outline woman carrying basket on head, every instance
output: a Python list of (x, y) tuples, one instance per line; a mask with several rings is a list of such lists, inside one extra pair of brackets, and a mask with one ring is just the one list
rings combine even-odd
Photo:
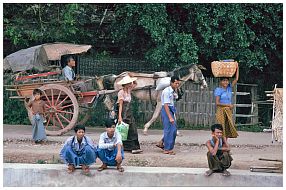
[(216, 105), (216, 117), (217, 123), (221, 124), (223, 127), (223, 136), (227, 138), (225, 139), (232, 138), (236, 138), (238, 135), (234, 124), (232, 118), (232, 111), (233, 107), (232, 100), (232, 89), (236, 84), (238, 80), (239, 76), (239, 68), (237, 64), (236, 74), (235, 79), (234, 79), (231, 84), (228, 77), (221, 77), (220, 80), (220, 86), (215, 89), (214, 92), (215, 99)]

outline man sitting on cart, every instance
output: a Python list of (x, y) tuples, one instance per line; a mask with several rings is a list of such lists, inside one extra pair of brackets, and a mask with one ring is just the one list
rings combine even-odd
[(63, 77), (66, 80), (71, 81), (75, 80), (75, 73), (73, 69), (74, 66), (75, 68), (76, 63), (73, 57), (72, 56), (68, 56), (66, 59), (66, 65), (63, 69), (62, 71)]
[[(64, 67), (62, 71), (63, 79), (67, 81), (74, 81), (76, 78), (75, 71), (74, 73), (73, 67), (75, 67), (76, 63), (73, 57), (71, 55), (67, 57), (65, 63), (66, 61), (66, 66)], [(75, 90), (79, 90), (83, 92), (86, 92), (87, 90), (87, 88), (83, 81), (78, 81), (74, 83), (73, 86)]]

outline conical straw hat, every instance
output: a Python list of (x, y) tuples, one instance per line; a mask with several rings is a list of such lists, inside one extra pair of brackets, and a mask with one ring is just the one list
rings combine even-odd
[(128, 75), (124, 77), (116, 84), (118, 84), (122, 85), (130, 83), (138, 79), (135, 77), (131, 77)]

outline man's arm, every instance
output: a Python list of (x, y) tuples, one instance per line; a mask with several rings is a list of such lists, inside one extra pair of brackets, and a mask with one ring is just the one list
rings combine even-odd
[(168, 87), (164, 89), (162, 93), (162, 97), (161, 100), (164, 106), (164, 108), (168, 117), (170, 122), (173, 124), (174, 122), (174, 120), (170, 112), (169, 106), (170, 102), (169, 94), (166, 90)]
[(120, 144), (122, 145), (122, 137), (120, 133), (116, 131), (115, 130), (116, 140), (115, 145)]
[(170, 122), (173, 124), (174, 124), (174, 120), (170, 112), (170, 111), (168, 103), (165, 103), (164, 106), (164, 108), (166, 112)]
[(117, 146), (117, 154), (115, 160), (118, 162), (116, 163), (121, 163), (122, 159), (121, 151), (122, 145), (118, 143), (116, 146)]
[(214, 156), (215, 156), (218, 150), (219, 143), (217, 140), (214, 147), (213, 148), (210, 142), (210, 140), (208, 140), (206, 144), (207, 147), (210, 153)]
[(116, 133), (117, 141), (116, 140), (115, 145), (117, 148), (117, 154), (115, 159), (119, 164), (122, 160), (121, 150), (122, 148), (122, 140), (121, 140), (122, 138), (120, 134), (121, 133), (116, 132), (117, 134)]
[(220, 150), (224, 151), (222, 152), (226, 152), (230, 151), (230, 147), (228, 143), (227, 142), (225, 137), (223, 137), (222, 141), (223, 139), (223, 145), (221, 149)]
[(100, 136), (99, 143), (98, 147), (101, 149), (105, 149), (112, 148), (114, 146), (113, 143), (105, 143), (104, 140), (104, 133)]

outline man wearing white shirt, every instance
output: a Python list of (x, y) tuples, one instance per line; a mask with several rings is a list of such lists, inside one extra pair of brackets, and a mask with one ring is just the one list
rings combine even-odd
[(87, 88), (84, 82), (85, 81), (75, 81), (76, 77), (75, 73), (73, 69), (74, 66), (75, 68), (76, 63), (73, 57), (72, 56), (68, 56), (66, 60), (66, 64), (67, 64), (63, 69), (62, 71), (63, 79), (67, 81), (72, 81), (73, 87), (75, 91), (80, 90), (82, 92), (86, 92), (87, 90)]
[(67, 65), (63, 68), (62, 73), (65, 80), (72, 81), (75, 79), (75, 73), (73, 69), (73, 66), (74, 68), (76, 63), (73, 57), (72, 56), (68, 56), (70, 57), (67, 57), (66, 61)]
[(180, 82), (178, 77), (174, 76), (172, 76), (170, 86), (165, 88), (162, 92), (161, 98), (162, 106), (161, 115), (162, 121), (164, 128), (164, 134), (163, 138), (164, 146), (164, 154), (175, 155), (175, 153), (173, 150), (175, 142), (177, 130), (177, 125), (175, 117), (176, 109), (174, 103), (175, 98), (176, 100), (176, 91), (179, 86)]
[(89, 166), (94, 163), (96, 162), (96, 150), (95, 146), (93, 142), (89, 137), (85, 135), (85, 127), (82, 125), (76, 125), (74, 129), (75, 133), (75, 135), (70, 137), (66, 140), (64, 145), (60, 152), (60, 157), (68, 166), (68, 173), (70, 173), (74, 172), (76, 166), (81, 166), (84, 173), (85, 174), (89, 175), (90, 173)]
[(115, 123), (111, 120), (106, 120), (105, 124), (106, 128), (106, 132), (102, 133), (100, 136), (97, 152), (99, 158), (102, 162), (103, 164), (98, 169), (98, 171), (103, 171), (101, 170), (107, 169), (107, 166), (117, 166), (117, 170), (120, 172), (124, 172), (124, 168), (121, 165), (122, 161), (124, 158), (124, 154), (121, 135), (119, 132), (115, 131)]

